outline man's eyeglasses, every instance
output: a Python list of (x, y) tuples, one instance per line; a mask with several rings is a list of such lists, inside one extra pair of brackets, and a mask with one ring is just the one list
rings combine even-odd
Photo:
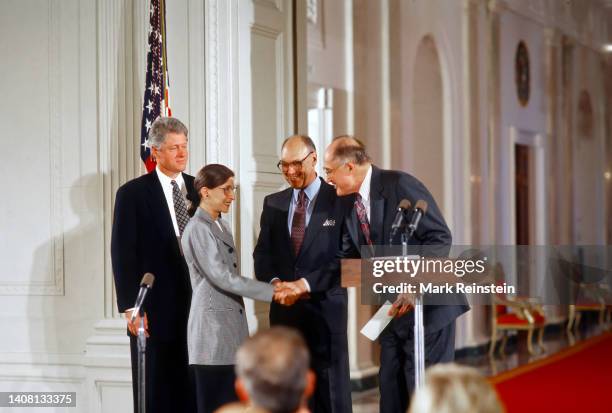
[(341, 163), (341, 164), (334, 168), (323, 168), (324, 172), (326, 176), (330, 176), (332, 174), (338, 169), (346, 164), (347, 163)]
[(315, 151), (310, 151), (302, 160), (290, 162), (279, 161), (277, 164), (277, 168), (283, 172), (285, 172), (291, 167), (295, 170), (300, 170), (303, 166), (303, 162)]

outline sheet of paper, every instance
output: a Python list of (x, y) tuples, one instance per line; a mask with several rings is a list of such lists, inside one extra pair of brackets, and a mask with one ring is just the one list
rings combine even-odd
[(376, 340), (380, 334), (389, 323), (393, 317), (388, 315), (388, 311), (389, 311), (392, 305), (389, 301), (386, 301), (376, 313), (366, 324), (360, 331), (363, 335), (372, 341)]

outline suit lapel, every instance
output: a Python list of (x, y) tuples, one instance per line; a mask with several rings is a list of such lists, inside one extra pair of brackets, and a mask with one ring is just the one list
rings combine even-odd
[(361, 231), (360, 227), (354, 206), (355, 199), (354, 195), (349, 195), (350, 199), (351, 207), (348, 213), (345, 218), (346, 220), (346, 225), (350, 236), (355, 245), (358, 250), (360, 249), (360, 244), (359, 231)]
[(282, 229), (281, 233), (284, 235), (285, 241), (284, 245), (289, 245), (289, 250), (292, 257), (295, 258), (295, 255), (291, 246), (291, 240), (288, 225), (288, 213), (291, 201), (291, 198), (294, 190), (290, 187), (283, 192), (279, 210), (280, 214), (280, 225)]
[(227, 245), (235, 249), (235, 246), (231, 234), (230, 229), (225, 226), (223, 221), (218, 221), (223, 227), (223, 232), (217, 223), (213, 222), (211, 224), (211, 231), (215, 237), (219, 238), (223, 242)]
[(380, 170), (376, 167), (372, 165), (372, 173), (370, 187), (370, 230), (372, 242), (375, 244), (385, 244), (383, 222), (384, 222), (385, 200), (383, 193), (384, 187), (381, 178)]
[(305, 232), (305, 236), (300, 250), (299, 255), (303, 254), (315, 238), (329, 214), (330, 209), (329, 206), (331, 194), (330, 189), (326, 183), (321, 182), (321, 186), (317, 195), (313, 211)]
[(217, 238), (223, 242), (227, 245), (235, 249), (235, 244), (234, 244), (230, 229), (226, 225), (225, 221), (221, 220), (214, 221), (209, 213), (202, 208), (198, 208), (193, 218), (191, 219), (195, 219), (203, 221), (209, 224), (211, 229), (213, 236)]

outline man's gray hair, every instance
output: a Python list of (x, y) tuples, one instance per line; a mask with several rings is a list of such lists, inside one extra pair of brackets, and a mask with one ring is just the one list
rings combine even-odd
[(236, 374), (242, 381), (250, 398), (255, 405), (272, 413), (287, 413), (294, 412), (300, 407), (307, 382), (306, 378), (309, 367), (310, 359), (304, 340), (297, 331), (284, 327), (273, 327), (266, 330), (260, 331), (244, 342), (237, 352), (236, 361)]
[(343, 162), (351, 162), (360, 165), (371, 162), (371, 157), (367, 154), (365, 144), (356, 137), (348, 135), (342, 135), (336, 137), (333, 139), (334, 147), (332, 154), (333, 159), (339, 160)]
[(188, 135), (188, 129), (181, 121), (173, 117), (158, 117), (153, 123), (149, 131), (148, 140), (148, 146), (159, 149), (165, 140), (168, 133), (184, 134), (186, 138)]

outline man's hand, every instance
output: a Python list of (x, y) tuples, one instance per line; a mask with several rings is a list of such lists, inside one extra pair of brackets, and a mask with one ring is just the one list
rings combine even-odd
[(279, 280), (275, 280), (273, 284), (275, 288), (274, 299), (277, 302), (283, 305), (292, 305), (299, 299), (309, 298), (308, 290), (303, 280), (299, 280), (292, 282), (282, 282)]
[[(125, 313), (125, 317), (127, 321), (128, 329), (132, 335), (137, 336), (138, 334), (138, 328), (140, 327), (141, 319), (140, 315), (137, 315), (133, 323), (131, 321), (132, 314), (133, 310), (127, 310)], [(148, 326), (148, 319), (145, 311), (144, 317), (144, 321), (145, 333), (146, 337), (149, 337)]]
[(411, 309), (412, 309), (415, 301), (415, 294), (404, 293), (398, 294), (396, 301), (392, 305), (388, 313), (389, 316), (394, 316), (396, 319), (404, 315)]
[(295, 292), (290, 288), (280, 285), (276, 287), (275, 286), (275, 290), (273, 298), (274, 301), (282, 305), (288, 306), (292, 305), (299, 299), (299, 295), (295, 294)]
[(273, 301), (279, 304), (288, 306), (294, 304), (297, 299), (294, 295), (293, 290), (292, 290), (282, 285), (284, 284), (280, 279), (276, 279), (270, 283), (274, 286)]

